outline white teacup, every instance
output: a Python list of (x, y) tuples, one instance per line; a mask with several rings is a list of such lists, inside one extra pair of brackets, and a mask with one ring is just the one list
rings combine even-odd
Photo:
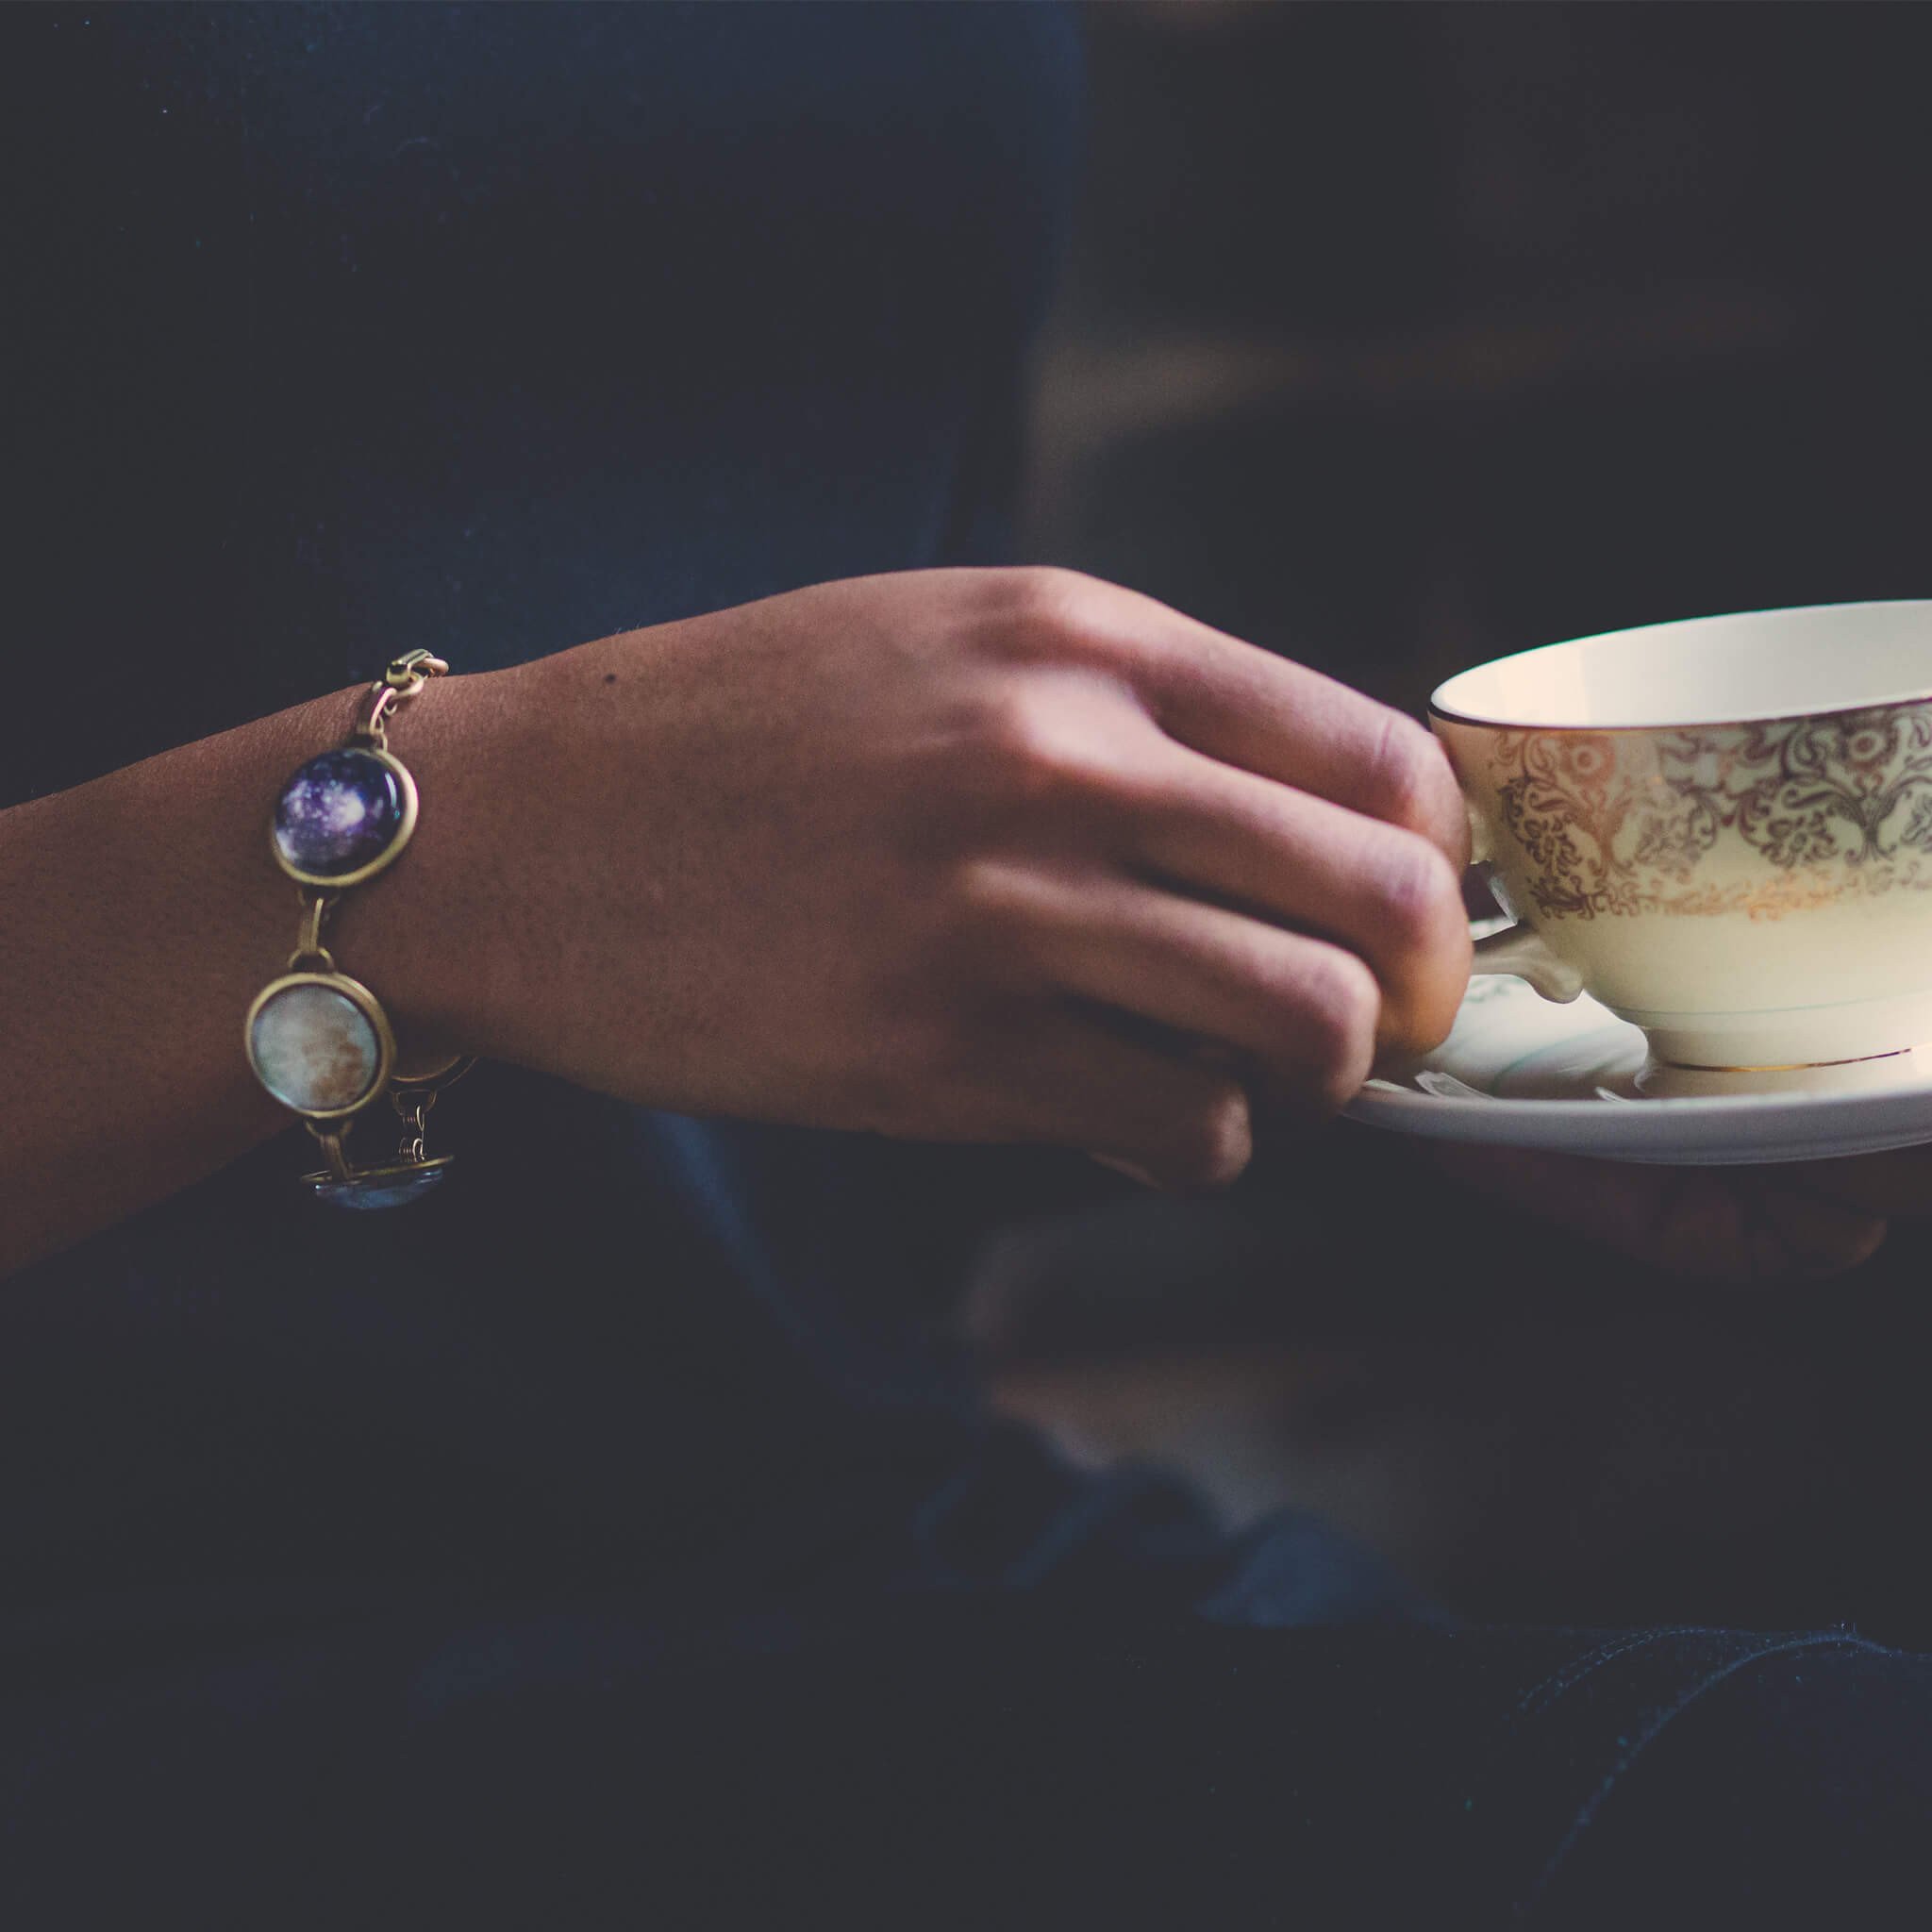
[(1894, 1054), (1932, 1040), (1932, 600), (1806, 608), (1665, 624), (1552, 645), (1464, 671), (1436, 691), (1430, 715), (1469, 800), (1476, 847), (1500, 902), (1522, 924), (1478, 946), (1478, 971), (1518, 972), (1549, 998), (1572, 999), (1582, 988), (1647, 1034), (1654, 1063), (1718, 1074), (1831, 1066)]

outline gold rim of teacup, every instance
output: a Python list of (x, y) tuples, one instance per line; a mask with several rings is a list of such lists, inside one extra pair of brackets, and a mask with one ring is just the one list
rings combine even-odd
[(1598, 733), (1718, 729), (1832, 718), (1932, 702), (1932, 687), (1857, 703), (1757, 713), (1740, 718), (1647, 722), (1613, 724), (1542, 724), (1525, 721), (1514, 722), (1463, 712), (1440, 702), (1441, 691), (1477, 671), (1592, 644), (1629, 640), (1659, 632), (1799, 617), (1851, 616), (1876, 610), (1910, 608), (1932, 614), (1932, 599), (1870, 599), (1715, 612), (1693, 618), (1662, 620), (1579, 635), (1517, 650), (1466, 668), (1441, 682), (1427, 702), (1428, 716), (1480, 728), (1543, 733)]
[(1898, 708), (1917, 705), (1932, 705), (1932, 691), (1921, 694), (1811, 710), (1757, 715), (1740, 719), (1630, 724), (1543, 724), (1479, 717), (1453, 710), (1431, 701), (1426, 709), (1430, 717), (1484, 729), (1532, 733), (1537, 735), (1583, 734), (1597, 736), (1745, 728), (1751, 725), (1798, 723)]

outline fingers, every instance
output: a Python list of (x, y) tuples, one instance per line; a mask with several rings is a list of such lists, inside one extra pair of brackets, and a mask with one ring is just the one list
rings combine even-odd
[(1445, 755), (1424, 727), (1344, 685), (1214, 629), (1139, 593), (1067, 572), (1038, 571), (1016, 574), (1016, 591), (1026, 607), (1025, 625), (1054, 649), (1082, 653), (1128, 677), (1165, 732), (1207, 757), (1311, 793), (1425, 838), (1459, 871), (1468, 863), (1468, 818)]
[(1265, 1072), (1271, 1091), (1310, 1108), (1327, 1110), (1345, 1105), (1366, 1077), (1374, 1053), (1382, 1004), (1375, 977), (1359, 958), (1342, 947), (1125, 879), (1055, 875), (1017, 866), (991, 871), (979, 886), (981, 902), (1006, 937), (1013, 970), (1035, 977), (1052, 989), (1135, 1015), (1185, 1036), (1226, 1044)]
[(1067, 1008), (986, 1069), (1006, 1118), (991, 1124), (999, 1137), (1042, 1141), (1092, 1153), (1137, 1178), (1172, 1190), (1225, 1186), (1244, 1171), (1253, 1151), (1249, 1099), (1241, 1085), (1224, 1072), (1120, 1038), (1102, 1024)]
[(1751, 1261), (1743, 1246), (1744, 1224), (1736, 1195), (1712, 1184), (1705, 1172), (1591, 1160), (1536, 1150), (1447, 1143), (1429, 1148), (1432, 1162), (1452, 1177), (1486, 1194), (1525, 1209), (1569, 1232), (1671, 1272), (1708, 1278), (1746, 1280)]
[(1821, 1199), (1774, 1176), (1756, 1183), (1756, 1204), (1763, 1224), (1757, 1236), (1759, 1274), (1784, 1274), (1823, 1278), (1841, 1273), (1869, 1259), (1884, 1242), (1888, 1225), (1882, 1215)]
[(1179, 647), (1163, 663), (1156, 715), (1172, 737), (1212, 758), (1331, 800), (1341, 807), (1425, 837), (1460, 872), (1470, 861), (1467, 810), (1444, 752), (1424, 726), (1334, 681), (1256, 648), (1208, 631), (1195, 655), (1186, 656)]
[(1932, 1214), (1932, 1147), (1921, 1145), (1861, 1156), (1805, 1163), (1783, 1170), (1791, 1184), (1816, 1197), (1868, 1215), (1911, 1218)]
[[(1069, 996), (1228, 1051), (1256, 1090), (1324, 1111), (1347, 1103), (1368, 1074), (1378, 1043), (1424, 1048), (1446, 1034), (1467, 980), (1470, 944), (1457, 877), (1467, 857), (1467, 814), (1443, 754), (1422, 727), (1343, 686), (1242, 643), (1137, 594), (1065, 572), (994, 573), (975, 582), (989, 649), (1024, 675), (992, 680), (1000, 703), (974, 711), (967, 782), (992, 806), (998, 858), (969, 858), (963, 931), (996, 940), (1023, 998)], [(1148, 1167), (1134, 1149), (1064, 1129), (1058, 1135), (1131, 1167)], [(1150, 1057), (1171, 1070), (1189, 1057), (1119, 1040), (1144, 1075)], [(1093, 869), (1096, 841), (1115, 871)], [(1191, 1078), (1230, 1079), (1194, 1065)]]
[(1885, 1238), (1884, 1221), (1807, 1196), (1781, 1179), (1729, 1170), (1671, 1168), (1588, 1159), (1539, 1151), (1444, 1143), (1431, 1149), (1433, 1163), (1451, 1176), (1574, 1234), (1674, 1275), (1740, 1284), (1778, 1279), (1823, 1278), (1847, 1271), (1870, 1257)]
[(1467, 984), (1472, 946), (1457, 875), (1438, 846), (1416, 834), (1184, 750), (1163, 760), (1163, 782), (1135, 828), (1139, 860), (1167, 881), (1247, 907), (1267, 919), (1285, 921), (1345, 946), (1367, 960), (1382, 988), (1379, 1039), (1415, 1052), (1433, 1046), (1447, 1034)]
[(1111, 825), (1112, 855), (1137, 875), (1324, 939), (1365, 959), (1378, 984), (1380, 1040), (1404, 1050), (1424, 1050), (1447, 1034), (1467, 982), (1471, 944), (1458, 883), (1467, 842), (1467, 815), (1443, 754), (1424, 730), (1356, 691), (1214, 631), (1142, 596), (1066, 572), (1020, 572), (998, 580), (1008, 597), (1004, 648), (1028, 657), (1032, 669), (991, 746), (977, 747), (976, 784), (989, 785), (1005, 770), (1028, 840), (1062, 840), (1079, 824)]

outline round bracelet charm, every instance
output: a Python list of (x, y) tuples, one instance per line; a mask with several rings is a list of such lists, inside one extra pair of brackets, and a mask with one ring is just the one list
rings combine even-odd
[(417, 789), (406, 767), (381, 748), (350, 745), (311, 758), (291, 774), (276, 802), (272, 827), (273, 853), (283, 871), (301, 883), (338, 890), (370, 877), (398, 857), (414, 828), (418, 811)]
[[(326, 1169), (302, 1177), (320, 1201), (358, 1209), (384, 1208), (413, 1200), (442, 1183), (453, 1158), (426, 1155), (424, 1123), (440, 1089), (460, 1076), (471, 1061), (458, 1054), (413, 1073), (397, 1069), (397, 1043), (383, 1007), (369, 989), (339, 971), (324, 941), (324, 924), (340, 892), (379, 873), (398, 857), (413, 834), (420, 807), (413, 775), (387, 749), (387, 730), (398, 708), (449, 669), (444, 661), (420, 647), (395, 658), (363, 700), (362, 718), (344, 744), (307, 760), (284, 782), (269, 827), (275, 862), (304, 888), (301, 938), (284, 974), (260, 990), (244, 1017), (244, 1043), (250, 1068), (272, 1097), (299, 1116), (325, 1154)], [(405, 1127), (403, 1142), (391, 1160), (358, 1168), (350, 1161), (345, 1143), (357, 1119), (387, 1091)]]
[(340, 1208), (359, 1211), (382, 1210), (412, 1202), (441, 1184), (453, 1165), (454, 1156), (413, 1162), (397, 1161), (354, 1170), (346, 1180), (324, 1170), (300, 1176), (318, 1202)]
[(369, 1103), (383, 1089), (394, 1059), (394, 1040), (378, 1002), (360, 983), (337, 973), (297, 972), (272, 981), (257, 997), (246, 1015), (245, 1041), (250, 1066), (274, 1098), (310, 1120), (341, 1120)]

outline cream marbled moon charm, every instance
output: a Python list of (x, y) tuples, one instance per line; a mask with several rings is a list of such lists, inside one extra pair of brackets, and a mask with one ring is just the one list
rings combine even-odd
[(378, 1095), (389, 1076), (395, 1052), (392, 1033), (378, 1003), (366, 988), (341, 973), (291, 973), (270, 983), (253, 1002), (244, 1024), (248, 1062), (271, 1096), (309, 1120), (339, 1120), (355, 1112)]

